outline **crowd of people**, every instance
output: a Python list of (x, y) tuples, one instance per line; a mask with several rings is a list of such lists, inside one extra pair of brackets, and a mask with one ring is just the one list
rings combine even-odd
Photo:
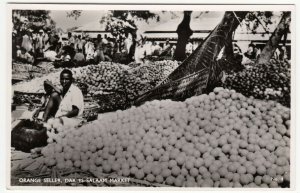
[[(233, 54), (236, 61), (237, 59), (239, 63), (244, 64), (251, 63), (251, 61), (254, 62), (260, 57), (261, 53), (261, 49), (259, 45), (255, 45), (255, 44), (251, 42), (248, 46), (247, 50), (243, 53), (240, 47), (235, 43), (233, 43)], [(275, 51), (272, 57), (274, 59), (281, 61), (287, 60), (289, 59), (289, 55), (286, 46), (279, 46)]]
[(42, 29), (35, 33), (31, 30), (22, 31), (17, 34), (17, 32), (13, 30), (13, 41), (12, 56), (13, 60), (21, 61), (27, 63), (33, 63), (36, 61), (44, 60), (53, 61), (73, 61), (78, 64), (83, 63), (87, 61), (93, 60), (93, 62), (107, 61), (111, 61), (112, 59), (114, 44), (113, 38), (108, 37), (105, 34), (103, 38), (100, 34), (95, 40), (87, 36), (81, 35), (74, 35), (69, 31), (68, 36), (64, 41), (62, 34), (58, 34), (50, 30), (43, 31)]
[[(94, 39), (85, 34), (77, 35), (68, 32), (68, 36), (64, 39), (62, 34), (54, 31), (41, 29), (35, 33), (30, 29), (17, 32), (13, 31), (12, 45), (13, 59), (19, 61), (26, 63), (34, 63), (42, 60), (53, 61), (72, 61), (74, 65), (82, 66), (86, 64), (97, 64), (102, 61), (110, 61), (123, 63), (118, 59), (122, 56), (127, 56), (132, 50), (132, 46), (137, 46), (136, 47), (134, 57), (126, 61), (136, 61), (136, 63), (142, 63), (149, 56), (153, 57), (166, 56), (173, 59), (176, 48), (176, 44), (171, 44), (169, 40), (157, 42), (159, 41), (148, 40), (145, 38), (138, 41), (134, 45), (133, 38), (130, 33), (124, 33), (123, 37), (117, 38), (99, 34)], [(242, 53), (241, 49), (234, 43), (234, 54), (242, 56), (242, 63), (247, 63), (246, 61), (253, 61), (257, 60), (261, 53), (260, 47), (252, 43), (250, 43), (246, 52)], [(285, 46), (280, 46), (275, 52), (273, 58), (280, 60), (283, 60), (288, 58), (287, 50)], [(197, 41), (188, 40), (185, 50), (186, 57), (192, 54), (194, 50), (199, 46)]]
[[(244, 56), (251, 60), (257, 60), (260, 56), (261, 54), (261, 50), (259, 46), (252, 43), (251, 42), (248, 46), (248, 50), (244, 53)], [(274, 59), (281, 61), (285, 60), (289, 58), (286, 46), (282, 45), (277, 48), (276, 49), (272, 57)]]
[[(13, 38), (12, 47), (12, 59), (26, 63), (36, 63), (42, 60), (53, 61), (72, 61), (76, 65), (83, 66), (81, 65), (93, 63), (96, 64), (102, 61), (115, 61), (115, 59), (121, 55), (128, 55), (134, 45), (133, 43), (133, 39), (130, 33), (125, 33), (123, 37), (117, 39), (106, 34), (102, 35), (98, 33), (97, 38), (92, 38), (85, 34), (78, 35), (68, 32), (68, 36), (64, 39), (62, 33), (58, 33), (54, 31), (45, 29), (46, 30), (41, 29), (36, 32), (30, 29), (17, 32), (15, 29), (12, 34)], [(168, 56), (173, 58), (176, 49), (176, 45), (170, 43), (169, 39), (163, 42), (148, 40), (145, 38), (136, 42), (136, 48), (133, 60), (142, 62), (147, 56)], [(198, 47), (197, 43), (193, 41), (189, 41), (186, 46), (186, 56), (188, 56)]]
[(25, 29), (27, 30), (22, 30), (17, 32), (16, 30), (13, 31), (12, 36), (12, 58), (13, 60), (17, 60), (29, 63), (34, 63), (35, 59), (38, 58), (44, 57), (45, 52), (49, 50), (54, 50), (52, 51), (58, 52), (62, 46), (62, 36), (50, 30), (45, 30), (45, 31), (41, 29), (39, 31), (35, 32), (34, 31), (30, 29)]

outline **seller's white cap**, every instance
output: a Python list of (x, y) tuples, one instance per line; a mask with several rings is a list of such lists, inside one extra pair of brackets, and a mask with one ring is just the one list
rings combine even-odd
[(38, 31), (43, 33), (44, 31), (41, 29)]

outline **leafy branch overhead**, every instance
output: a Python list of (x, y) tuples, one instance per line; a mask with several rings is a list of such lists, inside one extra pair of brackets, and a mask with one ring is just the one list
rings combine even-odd
[(67, 12), (67, 17), (72, 17), (76, 20), (81, 16), (82, 10), (73, 10), (69, 12)]
[(251, 31), (254, 34), (258, 33), (257, 32), (258, 27), (260, 26), (264, 29), (264, 33), (267, 34), (271, 33), (269, 30), (269, 25), (271, 25), (273, 24), (272, 20), (273, 12), (269, 11), (265, 11), (263, 12), (259, 11), (255, 11), (253, 12), (249, 12), (246, 16), (244, 20), (244, 24), (246, 25), (247, 29)]
[(13, 26), (15, 30), (19, 31), (23, 27), (30, 29), (34, 31), (41, 29), (49, 28), (50, 29), (54, 29), (56, 24), (55, 21), (52, 20), (49, 14), (50, 14), (50, 11), (44, 10), (13, 10), (12, 13), (12, 20), (14, 25)]

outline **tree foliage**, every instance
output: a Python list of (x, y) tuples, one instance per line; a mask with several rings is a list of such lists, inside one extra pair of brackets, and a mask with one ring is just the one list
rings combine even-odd
[(268, 34), (273, 32), (270, 32), (268, 27), (273, 24), (272, 20), (273, 14), (273, 12), (269, 11), (252, 11), (254, 12), (249, 12), (245, 18), (243, 24), (245, 24), (248, 30), (252, 32), (250, 33), (256, 34), (257, 32), (258, 27), (260, 26), (264, 29), (264, 33), (262, 34)]
[(149, 11), (133, 11), (135, 10), (130, 11), (126, 11), (115, 10), (110, 12), (109, 14), (104, 17), (107, 17), (103, 20), (102, 18), (102, 21), (106, 21), (107, 24), (106, 29), (111, 32), (113, 36), (116, 36), (121, 35), (125, 33), (132, 33), (133, 31), (137, 31), (137, 27), (136, 22), (137, 21), (145, 20), (144, 21), (148, 22), (149, 19), (157, 19), (158, 22), (159, 20), (159, 16)]
[(34, 31), (38, 31), (40, 29), (55, 29), (55, 26), (57, 24), (53, 21), (49, 15), (50, 11), (44, 10), (13, 10), (12, 13), (13, 30), (20, 31), (28, 29), (30, 29)]
[(67, 17), (74, 18), (76, 20), (81, 16), (82, 10), (74, 10), (70, 11), (65, 13), (67, 13)]
[[(149, 19), (153, 19), (153, 18), (157, 19), (158, 22), (159, 20), (159, 16), (149, 11), (138, 11), (130, 10), (132, 11), (127, 11), (113, 10), (115, 11), (110, 11), (110, 13), (109, 14), (105, 16), (106, 24), (106, 30), (110, 32), (117, 40), (119, 42), (123, 42), (124, 38), (125, 40), (126, 35), (131, 34), (132, 40), (132, 44), (129, 51), (127, 58), (126, 63), (131, 63), (129, 62), (134, 61), (135, 50), (137, 43), (137, 33), (138, 27), (135, 21), (139, 21), (143, 20), (147, 22), (148, 22)], [(104, 21), (103, 18), (102, 21)]]
[[(124, 33), (132, 30), (136, 30), (137, 28), (136, 23), (134, 22), (143, 20), (147, 22), (148, 22), (149, 19), (153, 19), (153, 18), (157, 19), (158, 22), (160, 20), (159, 16), (154, 13), (149, 11), (139, 10), (125, 10), (127, 11), (119, 10), (110, 10), (106, 15), (101, 18), (99, 22), (102, 24), (105, 23), (107, 24), (106, 29), (111, 32), (113, 36), (116, 36), (120, 34), (118, 33)], [(82, 12), (82, 10), (73, 10), (68, 12), (67, 13), (67, 17), (72, 17), (76, 20), (77, 19), (81, 16)]]

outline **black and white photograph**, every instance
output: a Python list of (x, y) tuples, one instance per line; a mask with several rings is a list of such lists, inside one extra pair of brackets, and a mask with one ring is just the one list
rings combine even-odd
[(10, 74), (10, 100), (9, 157), (9, 188), (28, 187), (135, 187), (181, 188), (208, 189), (212, 190), (229, 188), (246, 190), (252, 188), (290, 190), (295, 184), (291, 139), (293, 134), (292, 117), (292, 70), (295, 66), (293, 43), (294, 35), (295, 10), (293, 5), (260, 5), (222, 6), (192, 5), (188, 6), (172, 5), (95, 5), (15, 4), (8, 5), (8, 42)]

